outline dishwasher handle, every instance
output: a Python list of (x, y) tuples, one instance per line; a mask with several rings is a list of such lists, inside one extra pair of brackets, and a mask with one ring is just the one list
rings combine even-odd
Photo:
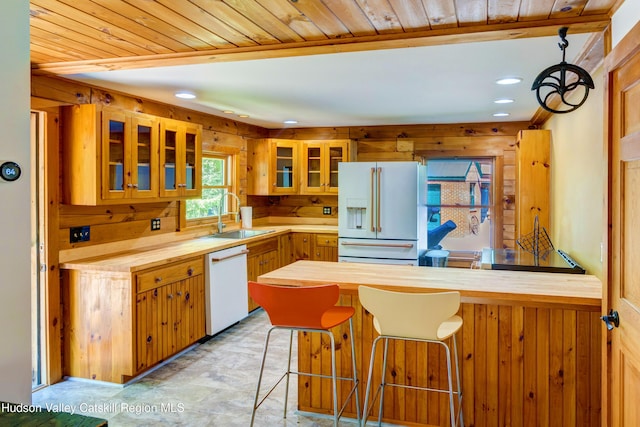
[(219, 262), (232, 258), (239, 256), (245, 255), (249, 253), (249, 250), (245, 249), (241, 251), (240, 252), (223, 257), (219, 258), (211, 258), (211, 262), (214, 263)]

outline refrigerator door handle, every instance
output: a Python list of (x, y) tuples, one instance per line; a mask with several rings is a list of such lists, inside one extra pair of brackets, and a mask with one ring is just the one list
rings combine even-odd
[(375, 168), (371, 168), (370, 191), (370, 196), (371, 206), (370, 210), (371, 224), (371, 231), (374, 232), (376, 231), (374, 223), (374, 180)]
[(377, 170), (377, 232), (381, 232), (382, 231), (381, 226), (380, 211), (381, 199), (381, 172), (382, 168), (379, 167)]
[(346, 242), (342, 242), (341, 245), (346, 246), (352, 246), (375, 247), (381, 247), (404, 248), (411, 248), (415, 246), (412, 244), (402, 244), (380, 243), (364, 243)]

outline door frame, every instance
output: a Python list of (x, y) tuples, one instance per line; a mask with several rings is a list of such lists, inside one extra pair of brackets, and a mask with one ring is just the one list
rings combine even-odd
[[(605, 135), (604, 154), (608, 165), (611, 161), (612, 151), (613, 129), (617, 124), (612, 121), (611, 114), (612, 82), (611, 73), (635, 55), (640, 55), (640, 21), (630, 30), (611, 52), (606, 55), (604, 61), (605, 77), (604, 81), (605, 87), (605, 127)], [(612, 214), (613, 202), (610, 188), (613, 177), (611, 167), (609, 167), (605, 189), (605, 207), (607, 220), (605, 233), (606, 237), (604, 252), (606, 256), (606, 262), (603, 267), (602, 277), (606, 278), (603, 288), (602, 303), (602, 314), (605, 315), (611, 307), (611, 302), (613, 298), (612, 273), (612, 266), (620, 256), (620, 253), (614, 252), (616, 248), (612, 244), (612, 229), (613, 221)], [(601, 403), (602, 413), (602, 425), (607, 426), (612, 424), (612, 403), (615, 399), (608, 399), (612, 392), (613, 358), (611, 352), (611, 337), (603, 323), (602, 346), (602, 399)], [(610, 28), (606, 33), (610, 44)]]
[(39, 147), (40, 153), (32, 153), (32, 155), (40, 155), (42, 162), (41, 168), (43, 172), (41, 193), (40, 197), (46, 207), (42, 213), (44, 234), (44, 248), (42, 256), (47, 268), (43, 296), (43, 324), (45, 329), (43, 342), (44, 352), (43, 366), (45, 372), (41, 383), (49, 385), (60, 381), (63, 376), (62, 345), (62, 307), (60, 271), (58, 267), (59, 242), (58, 238), (59, 222), (58, 207), (60, 203), (60, 162), (59, 107), (60, 103), (33, 97), (31, 97), (31, 111), (41, 114), (43, 127), (43, 132)]

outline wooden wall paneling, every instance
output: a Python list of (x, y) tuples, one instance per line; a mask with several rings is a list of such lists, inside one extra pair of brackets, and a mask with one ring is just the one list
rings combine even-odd
[(354, 127), (349, 128), (349, 138), (358, 140), (367, 139), (419, 138), (437, 136), (464, 137), (487, 136), (515, 136), (519, 130), (529, 128), (529, 122), (504, 122), (502, 123), (474, 123), (452, 124), (412, 125), (376, 126)]
[(474, 362), (475, 366), (473, 379), (475, 400), (474, 409), (475, 414), (474, 419), (474, 425), (479, 427), (483, 426), (487, 426), (487, 413), (488, 409), (487, 390), (489, 379), (487, 375), (487, 360), (488, 356), (487, 351), (488, 350), (486, 341), (487, 337), (484, 333), (487, 329), (487, 305), (474, 305), (472, 308), (474, 312), (475, 320), (474, 318), (475, 334), (473, 343), (474, 353)]
[[(498, 306), (498, 340), (496, 341), (499, 351), (499, 365), (497, 386), (498, 390), (498, 425), (511, 425), (511, 409), (510, 405), (511, 397), (510, 393), (512, 384), (511, 380), (512, 364), (512, 348), (511, 344), (512, 328), (512, 307), (508, 306)], [(463, 401), (466, 396), (463, 395)]]
[(287, 139), (310, 140), (317, 140), (346, 139), (350, 138), (350, 128), (344, 127), (333, 127), (329, 128), (299, 128), (277, 129), (272, 129), (268, 130), (268, 137), (271, 138)]
[(513, 425), (523, 425), (523, 397), (524, 369), (524, 307), (515, 306), (512, 312), (512, 328), (511, 345), (512, 349), (511, 372), (511, 418)]

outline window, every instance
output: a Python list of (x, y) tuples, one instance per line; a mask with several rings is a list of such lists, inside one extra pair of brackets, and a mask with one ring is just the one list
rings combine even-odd
[(222, 197), (227, 192), (233, 192), (234, 175), (233, 166), (233, 156), (222, 154), (222, 155), (207, 153), (203, 153), (202, 162), (202, 199), (191, 199), (186, 201), (186, 219), (189, 220), (217, 217), (220, 209), (223, 215), (229, 213), (230, 209), (230, 197)]
[(491, 221), (493, 177), (493, 159), (481, 158), (439, 158), (426, 161), (428, 180), (427, 190), (428, 222), (428, 247), (464, 251), (478, 251), (485, 247), (491, 247), (493, 231)]

